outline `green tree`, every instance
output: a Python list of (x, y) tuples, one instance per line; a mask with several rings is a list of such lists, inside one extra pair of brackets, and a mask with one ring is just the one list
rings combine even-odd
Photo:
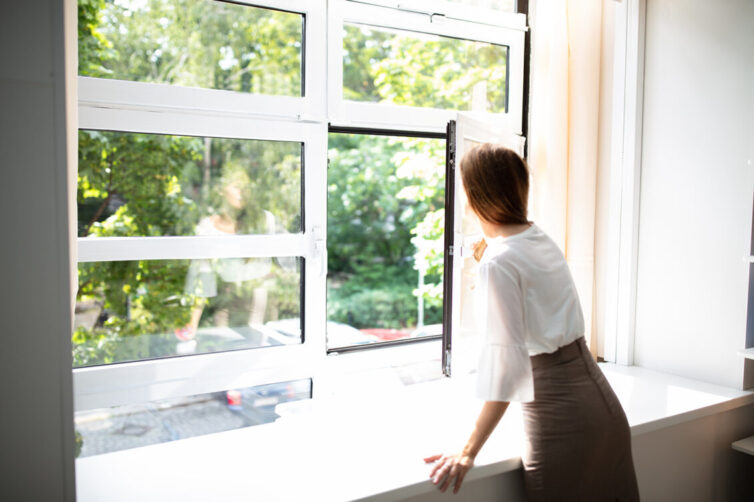
[[(423, 107), (462, 110), (472, 110), (472, 104), (485, 107), (481, 111), (502, 112), (506, 111), (506, 83), (507, 47), (492, 44), (441, 37), (420, 36), (406, 32), (402, 33), (355, 25), (346, 25), (344, 31), (344, 95), (346, 99)], [(482, 102), (474, 104), (474, 92), (479, 94)]]
[[(328, 295), (328, 318), (362, 328), (380, 327), (389, 328), (402, 328), (414, 326), (417, 320), (416, 297), (417, 273), (414, 261), (417, 250), (411, 238), (429, 213), (442, 215), (444, 200), (444, 142), (430, 139), (331, 134), (329, 150), (328, 192), (328, 268), (330, 273)], [(435, 301), (429, 313), (429, 322), (441, 321), (441, 312)], [(440, 280), (436, 270), (424, 267), (430, 282)], [(440, 220), (439, 227), (441, 236), (443, 228)]]
[[(80, 74), (92, 76), (269, 94), (301, 95), (303, 20), (301, 15), (229, 3), (204, 0), (148, 0), (144, 2), (86, 0), (79, 3), (79, 12), (83, 12), (90, 31), (79, 43), (79, 52), (86, 54), (80, 65)], [(106, 59), (102, 59), (103, 47), (111, 48)]]

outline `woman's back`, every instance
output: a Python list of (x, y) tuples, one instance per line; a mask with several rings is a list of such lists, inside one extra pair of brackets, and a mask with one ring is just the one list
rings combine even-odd
[[(490, 288), (509, 288), (507, 281), (500, 284), (495, 279), (499, 274), (489, 274), (486, 267), (499, 267), (517, 283), (520, 290), (526, 344), (530, 355), (552, 352), (584, 335), (584, 320), (575, 286), (563, 254), (553, 240), (533, 223), (529, 228), (517, 234), (507, 237), (487, 238), (488, 245), (480, 264), (480, 284), (487, 287), (483, 294), (501, 294), (503, 300), (512, 300), (513, 291), (489, 291)], [(486, 302), (477, 302), (482, 306)]]

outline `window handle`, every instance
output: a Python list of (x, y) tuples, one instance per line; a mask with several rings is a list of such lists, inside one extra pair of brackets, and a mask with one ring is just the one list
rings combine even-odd
[(327, 262), (328, 256), (327, 249), (325, 245), (325, 241), (322, 239), (316, 239), (315, 242), (315, 256), (319, 257), (320, 261), (320, 277), (325, 277), (327, 272)]
[(316, 226), (312, 228), (313, 246), (313, 251), (312, 256), (314, 260), (320, 259), (320, 267), (319, 276), (322, 277), (326, 276), (327, 270), (327, 259), (328, 257), (326, 245), (322, 230), (320, 226)]

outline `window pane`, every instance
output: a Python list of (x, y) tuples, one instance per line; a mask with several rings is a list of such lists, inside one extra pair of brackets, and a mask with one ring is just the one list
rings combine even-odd
[(505, 112), (507, 104), (507, 47), (485, 43), (346, 23), (343, 36), (344, 50), (343, 73), (344, 98), (350, 100), (479, 112)]
[(301, 231), (302, 185), (302, 143), (291, 142), (192, 137), (98, 131), (79, 131), (78, 206), (78, 236), (138, 236), (264, 234)]
[(225, 2), (205, 0), (79, 0), (79, 75), (88, 76), (265, 94), (302, 96), (302, 59), (303, 15)]
[(146, 403), (79, 412), (75, 414), (76, 447), (77, 457), (84, 457), (161, 443), (272, 422), (279, 418), (284, 403), (311, 398), (311, 379), (306, 379), (190, 396)]
[[(475, 323), (474, 289), (478, 281), (478, 262), (470, 253), (465, 256), (455, 256), (454, 260), (461, 260), (460, 295), (460, 306), (459, 310), (460, 316), (458, 325), (459, 331), (453, 333), (454, 341), (461, 345), (471, 346), (471, 342), (478, 334)], [(465, 191), (461, 189), (462, 219), (460, 227), (463, 235), (463, 246), (469, 249), (477, 242), (483, 238), (483, 232), (478, 219), (468, 204)], [(482, 143), (463, 137), (465, 153)], [(471, 353), (458, 355), (461, 351), (456, 350), (454, 345), (453, 355), (459, 358), (466, 356), (471, 358)]]
[(442, 276), (443, 268), (445, 140), (340, 134), (329, 134), (328, 204), (328, 347), (333, 348), (412, 337), (440, 335), (442, 331)]
[(301, 259), (293, 257), (129, 261), (80, 263), (73, 343), (74, 366), (78, 367), (179, 355), (302, 343), (301, 334), (275, 329), (274, 324), (282, 319), (299, 319), (301, 310)]

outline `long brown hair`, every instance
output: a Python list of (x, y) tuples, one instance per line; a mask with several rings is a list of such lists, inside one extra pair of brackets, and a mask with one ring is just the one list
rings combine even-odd
[[(524, 160), (512, 150), (499, 145), (486, 143), (475, 147), (465, 154), (460, 163), (461, 175), (469, 205), (478, 217), (488, 222), (502, 225), (507, 224), (526, 224), (529, 186), (529, 170)], [(479, 261), (487, 245), (483, 239), (474, 249), (474, 257)]]

